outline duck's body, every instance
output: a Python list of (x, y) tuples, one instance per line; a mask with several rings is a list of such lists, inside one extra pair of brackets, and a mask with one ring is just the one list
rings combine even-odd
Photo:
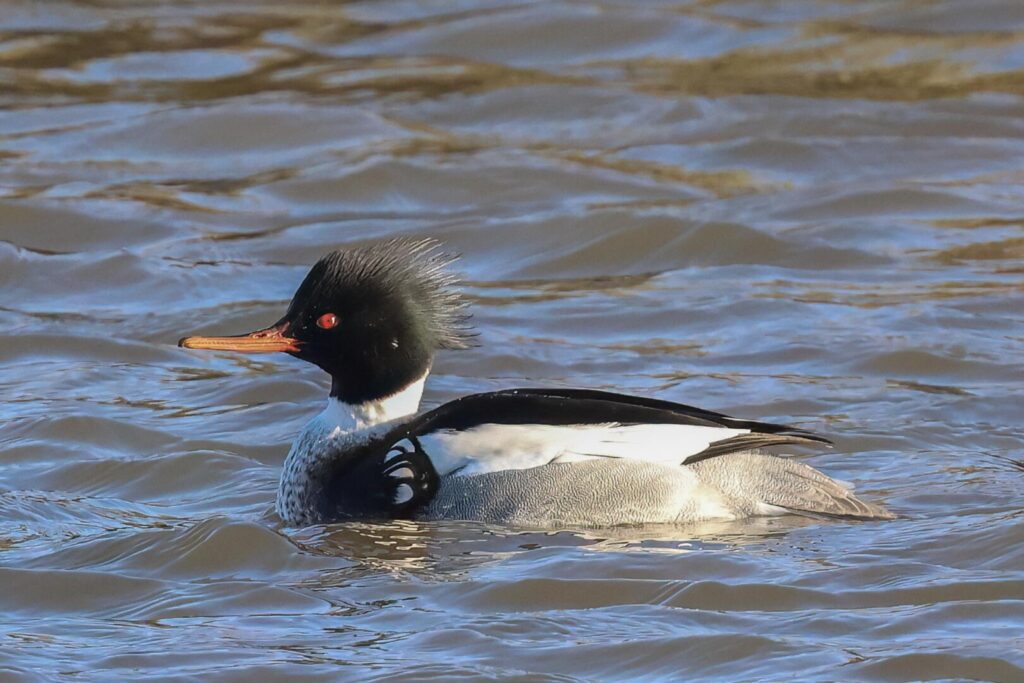
[[(740, 420), (679, 404), (588, 390), (520, 389), (467, 396), (422, 414), (392, 418), (388, 411), (410, 406), (409, 395), (392, 398), (391, 406), (360, 406), (355, 409), (334, 401), (309, 424), (286, 457), (276, 508), (284, 523), (297, 526), (364, 517), (476, 520), (515, 526), (603, 526), (629, 524), (678, 523), (792, 513), (855, 518), (888, 518), (886, 510), (859, 500), (845, 486), (796, 461), (750, 450), (780, 444), (828, 443), (825, 439), (792, 427)], [(377, 415), (382, 421), (353, 419), (353, 415)]]
[(182, 341), (183, 346), (247, 351), (280, 350), (314, 362), (332, 374), (334, 380), (327, 408), (308, 425), (293, 446), (283, 467), (276, 511), (287, 525), (299, 526), (357, 518), (459, 519), (528, 526), (603, 526), (627, 524), (674, 523), (792, 513), (866, 519), (892, 518), (885, 508), (858, 500), (848, 488), (800, 462), (758, 452), (761, 448), (786, 444), (828, 444), (828, 440), (797, 428), (740, 419), (676, 403), (590, 390), (522, 389), (470, 395), (417, 415), (425, 380), (436, 348), (461, 348), (469, 343), (459, 300), (432, 244), (391, 242), (374, 248), (334, 253), (316, 265), (298, 291), (285, 318), (272, 328), (234, 338), (193, 337)]
[(601, 527), (621, 525), (675, 524), (789, 514), (858, 519), (888, 519), (892, 516), (881, 507), (859, 501), (849, 490), (802, 463), (775, 456), (747, 451), (689, 465), (676, 466), (619, 460), (594, 460), (577, 463), (557, 463), (524, 470), (513, 470), (465, 477), (451, 476), (443, 478), (434, 500), (419, 515), (424, 519), (471, 519), (512, 526), (545, 527)]

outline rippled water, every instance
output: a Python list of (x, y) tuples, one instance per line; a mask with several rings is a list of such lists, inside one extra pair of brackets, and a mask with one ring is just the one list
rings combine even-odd
[[(0, 379), (5, 405), (0, 450), (0, 680), (348, 680), (1024, 680), (1024, 522), (1021, 511), (1024, 307), (1024, 4), (1014, 0), (866, 2), (460, 2), (281, 3), (10, 0), (0, 10)], [(283, 530), (271, 512), (277, 474), (290, 440), (324, 400), (326, 377), (294, 360), (187, 352), (173, 345), (183, 333), (241, 331), (274, 321), (310, 263), (328, 249), (396, 235), (439, 237), (461, 252), (483, 346), (439, 358), (426, 398), (431, 405), (463, 393), (526, 384), (600, 387), (680, 400), (748, 417), (790, 422), (835, 436), (835, 451), (800, 456), (901, 514), (896, 522), (854, 524), (785, 518), (693, 527), (545, 533), (463, 524), (356, 524)]]

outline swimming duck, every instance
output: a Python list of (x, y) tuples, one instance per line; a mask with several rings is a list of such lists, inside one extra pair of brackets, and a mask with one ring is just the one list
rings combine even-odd
[(395, 240), (328, 253), (311, 268), (280, 321), (265, 329), (233, 337), (190, 336), (178, 342), (183, 348), (241, 352), (282, 352), (319, 366), (333, 378), (327, 406), (297, 437), (284, 463), (276, 504), (279, 517), (290, 527), (366, 518), (458, 519), (527, 526), (597, 526), (684, 522), (794, 513), (822, 517), (885, 519), (893, 516), (882, 507), (856, 498), (849, 487), (798, 461), (760, 452), (762, 448), (783, 445), (830, 445), (829, 440), (799, 428), (743, 419), (667, 401), (587, 389), (525, 388), (468, 395), (417, 415), (425, 381), (437, 351), (474, 346), (466, 302), (449, 267), (452, 260), (434, 240)]

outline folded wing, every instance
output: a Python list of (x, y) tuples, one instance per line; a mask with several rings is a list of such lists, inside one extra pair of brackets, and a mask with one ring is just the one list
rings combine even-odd
[(442, 406), (398, 428), (390, 439), (416, 437), (439, 476), (477, 474), (598, 458), (621, 458), (672, 465), (689, 464), (728, 453), (783, 444), (830, 444), (828, 440), (804, 430), (776, 424), (744, 420), (682, 404), (591, 390), (518, 389), (467, 396)]

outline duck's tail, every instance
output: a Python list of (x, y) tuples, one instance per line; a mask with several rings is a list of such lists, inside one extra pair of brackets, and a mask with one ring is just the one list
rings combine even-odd
[(897, 517), (880, 505), (863, 501), (854, 495), (851, 487), (828, 477), (809, 466), (792, 459), (754, 452), (739, 452), (719, 456), (690, 465), (703, 483), (713, 487), (726, 496), (732, 504), (749, 514), (760, 515), (785, 512), (810, 516), (867, 520), (893, 519)]

